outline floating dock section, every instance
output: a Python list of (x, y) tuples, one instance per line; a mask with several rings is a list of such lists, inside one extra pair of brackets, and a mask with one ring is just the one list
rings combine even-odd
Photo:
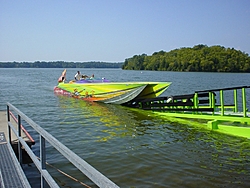
[[(140, 99), (132, 101), (124, 105), (130, 107), (137, 108), (145, 110), (150, 110), (159, 115), (164, 117), (175, 118), (174, 121), (178, 121), (189, 120), (189, 123), (197, 124), (197, 120), (196, 122), (193, 121), (194, 119), (199, 120), (199, 119), (206, 120), (206, 123), (199, 123), (202, 125), (211, 130), (227, 134), (241, 137), (250, 138), (250, 113), (248, 112), (249, 108), (250, 99), (247, 100), (246, 93), (250, 90), (250, 86), (238, 86), (240, 87), (235, 87), (215, 89), (208, 90), (196, 91), (191, 94), (180, 95), (164, 97), (160, 97), (151, 99)], [(231, 92), (231, 97), (228, 97), (229, 92)], [(224, 95), (227, 94), (227, 97)]]

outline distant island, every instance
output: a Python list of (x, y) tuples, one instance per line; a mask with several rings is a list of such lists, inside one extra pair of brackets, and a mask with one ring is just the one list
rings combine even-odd
[(239, 72), (250, 73), (250, 56), (246, 53), (236, 49), (232, 48), (226, 48), (222, 46), (217, 45), (208, 47), (207, 45), (200, 44), (193, 47), (194, 48), (187, 47), (183, 47), (179, 49), (175, 49), (168, 52), (163, 51), (156, 52), (151, 55), (144, 54), (140, 55), (134, 55), (133, 57), (125, 59), (125, 62), (120, 62), (114, 63), (94, 61), (88, 62), (76, 62), (54, 61), (47, 62), (43, 61), (27, 62), (0, 62), (0, 68), (121, 68), (124, 70), (142, 70), (165, 71), (174, 71), (197, 72)]
[(234, 48), (226, 48), (220, 45), (208, 47), (207, 45), (199, 44), (192, 48), (188, 47), (184, 47), (179, 49), (172, 50), (168, 52), (162, 51), (156, 52), (149, 56), (145, 54), (139, 55), (134, 55), (133, 57), (126, 59), (121, 69), (128, 70), (143, 70), (166, 71), (177, 71), (200, 72), (243, 72), (250, 73), (250, 56), (246, 53), (239, 50), (235, 50)]
[(0, 62), (0, 68), (122, 68), (123, 63), (117, 63), (99, 62), (94, 62), (96, 61), (90, 62), (74, 62), (56, 61), (47, 62), (43, 61), (37, 61), (33, 62)]

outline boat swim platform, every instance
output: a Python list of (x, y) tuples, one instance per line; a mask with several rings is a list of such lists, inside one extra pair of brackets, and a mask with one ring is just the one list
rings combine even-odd
[[(170, 121), (181, 122), (185, 124), (191, 124), (201, 126), (207, 128), (214, 131), (230, 135), (242, 137), (250, 139), (250, 114), (248, 111), (250, 108), (249, 104), (250, 100), (246, 98), (246, 90), (250, 91), (250, 86), (240, 86), (234, 87), (196, 91), (191, 94), (179, 95), (163, 97), (159, 97), (151, 99), (138, 99), (124, 105), (129, 107), (136, 108), (153, 111), (157, 115), (161, 117), (169, 119)], [(229, 99), (229, 98), (224, 96), (226, 94), (230, 94), (234, 97)]]
[[(16, 154), (13, 149), (9, 141), (6, 137), (5, 135), (8, 134), (7, 125), (7, 116), (6, 111), (0, 111), (0, 186), (1, 188), (16, 187), (25, 188), (29, 188), (31, 187), (24, 173), (20, 164), (17, 159)], [(16, 138), (13, 142), (13, 143), (17, 143)], [(15, 138), (14, 135), (13, 134), (12, 138)], [(30, 141), (27, 137), (25, 139)]]

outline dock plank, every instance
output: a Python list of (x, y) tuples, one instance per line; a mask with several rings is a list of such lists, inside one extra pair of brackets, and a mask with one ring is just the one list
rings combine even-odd
[(0, 132), (0, 187), (12, 187), (29, 188), (31, 187), (19, 163), (11, 146), (7, 141), (3, 132)]

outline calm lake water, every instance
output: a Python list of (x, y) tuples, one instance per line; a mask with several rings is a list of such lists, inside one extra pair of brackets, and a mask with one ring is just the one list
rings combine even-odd
[[(82, 158), (114, 182), (121, 187), (204, 187), (250, 187), (250, 140), (216, 133), (187, 124), (181, 124), (157, 117), (151, 112), (131, 109), (123, 106), (88, 102), (66, 97), (53, 95), (53, 87), (57, 84), (57, 80), (63, 69), (21, 69), (0, 69), (0, 110), (6, 110), (6, 102), (10, 102)], [(90, 75), (94, 73), (96, 77), (104, 77), (112, 81), (167, 81), (173, 83), (163, 95), (169, 95), (190, 94), (198, 90), (250, 85), (250, 74), (238, 73), (208, 73), (153, 71), (130, 71), (118, 69), (79, 69), (82, 73)], [(92, 183), (47, 144), (47, 159), (48, 163), (89, 185), (95, 187)], [(83, 187), (80, 184), (64, 176), (52, 168), (47, 167), (61, 187)], [(38, 187), (39, 176), (31, 172), (34, 164), (24, 165), (25, 171), (34, 187)], [(39, 139), (32, 129), (27, 128), (36, 141), (36, 145), (31, 148), (39, 155)], [(77, 69), (67, 69), (67, 81), (73, 79)], [(250, 103), (249, 99), (250, 95), (248, 91), (248, 109)]]

